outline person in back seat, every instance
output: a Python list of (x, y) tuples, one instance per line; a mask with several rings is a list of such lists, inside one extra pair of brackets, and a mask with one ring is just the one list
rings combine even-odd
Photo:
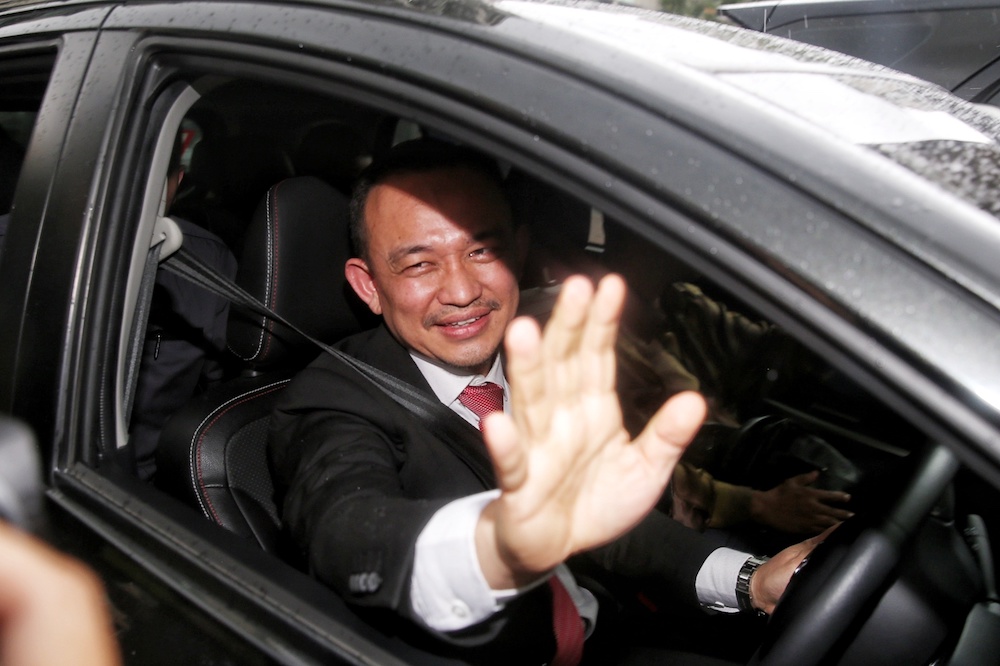
[[(170, 415), (210, 383), (222, 378), (221, 358), (225, 347), (229, 302), (172, 273), (160, 269), (157, 273), (133, 407), (129, 443), (137, 473), (143, 480), (152, 481), (156, 470), (155, 454), (161, 430)], [(237, 265), (232, 253), (218, 236), (186, 220), (174, 218), (184, 235), (184, 247), (230, 278), (235, 277)], [(168, 214), (184, 172), (181, 160), (183, 145), (179, 136), (171, 157), (166, 189), (166, 210)]]

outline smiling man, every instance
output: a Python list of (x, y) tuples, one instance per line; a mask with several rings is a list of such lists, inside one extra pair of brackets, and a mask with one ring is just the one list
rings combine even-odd
[[(495, 360), (507, 325), (516, 311), (519, 292), (517, 277), (526, 249), (526, 235), (515, 236), (508, 205), (495, 181), (482, 171), (458, 166), (426, 172), (403, 172), (387, 177), (385, 181), (357, 193), (354, 200), (377, 233), (368, 233), (368, 225), (356, 227), (365, 231), (354, 235), (360, 257), (347, 261), (346, 277), (357, 294), (384, 320), (391, 333), (414, 353), (432, 361), (484, 375)], [(455, 221), (470, 221), (468, 226), (455, 225)]]
[[(609, 604), (579, 582), (574, 572), (584, 569), (588, 578), (620, 579), (662, 605), (772, 611), (794, 568), (816, 541), (796, 545), (764, 564), (745, 553), (712, 547), (696, 533), (652, 510), (685, 446), (704, 419), (704, 401), (695, 393), (683, 393), (669, 400), (634, 441), (624, 430), (614, 382), (614, 343), (626, 290), (617, 275), (603, 279), (596, 291), (584, 277), (568, 279), (543, 336), (531, 319), (513, 319), (519, 302), (518, 279), (527, 239), (514, 225), (495, 164), (474, 152), (424, 139), (399, 146), (364, 174), (352, 199), (352, 237), (356, 253), (344, 268), (349, 284), (385, 325), (340, 342), (339, 349), (396, 377), (448, 407), (432, 422), (418, 418), (332, 356), (321, 356), (289, 386), (272, 420), (271, 449), (285, 524), (311, 572), (381, 624), (476, 662), (576, 664), (596, 651), (597, 639)], [(750, 589), (736, 592), (740, 576)]]

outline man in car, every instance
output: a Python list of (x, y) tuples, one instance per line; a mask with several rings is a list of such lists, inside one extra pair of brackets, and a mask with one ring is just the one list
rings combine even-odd
[(425, 139), (399, 146), (363, 175), (352, 200), (352, 235), (357, 256), (346, 263), (346, 280), (385, 325), (345, 340), (339, 348), (446, 404), (454, 423), (428, 422), (403, 407), (329, 354), (316, 361), (288, 387), (272, 421), (270, 449), (285, 523), (309, 570), (383, 625), (404, 632), (409, 625), (477, 662), (579, 664), (584, 636), (598, 630), (613, 602), (604, 593), (611, 581), (622, 581), (651, 604), (771, 612), (794, 570), (818, 540), (803, 542), (764, 562), (738, 551), (715, 549), (694, 532), (653, 510), (676, 462), (705, 416), (702, 397), (687, 391), (668, 400), (634, 441), (625, 432), (614, 384), (614, 340), (626, 290), (619, 276), (605, 277), (596, 290), (581, 276), (567, 280), (543, 337), (530, 319), (514, 319), (526, 239), (514, 226), (494, 164), (472, 152)]

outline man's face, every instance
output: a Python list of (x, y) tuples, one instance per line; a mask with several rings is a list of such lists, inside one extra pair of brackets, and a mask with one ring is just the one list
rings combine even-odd
[(519, 304), (518, 277), (521, 251), (516, 246), (509, 208), (495, 184), (482, 174), (462, 167), (396, 175), (372, 188), (365, 207), (369, 252), (368, 262), (355, 258), (346, 263), (347, 280), (375, 314), (380, 314), (393, 335), (413, 351), (450, 366), (481, 374), (487, 372), (503, 339), (503, 335)]

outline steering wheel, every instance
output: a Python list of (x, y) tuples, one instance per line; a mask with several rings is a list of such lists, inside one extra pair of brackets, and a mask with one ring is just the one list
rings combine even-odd
[(957, 460), (944, 446), (932, 446), (917, 462), (904, 491), (885, 512), (856, 516), (845, 522), (817, 547), (796, 571), (764, 632), (764, 638), (750, 662), (756, 665), (779, 665), (794, 664), (801, 666), (823, 663), (867, 610), (872, 610), (893, 581), (893, 575), (907, 545), (949, 484), (958, 468)]

